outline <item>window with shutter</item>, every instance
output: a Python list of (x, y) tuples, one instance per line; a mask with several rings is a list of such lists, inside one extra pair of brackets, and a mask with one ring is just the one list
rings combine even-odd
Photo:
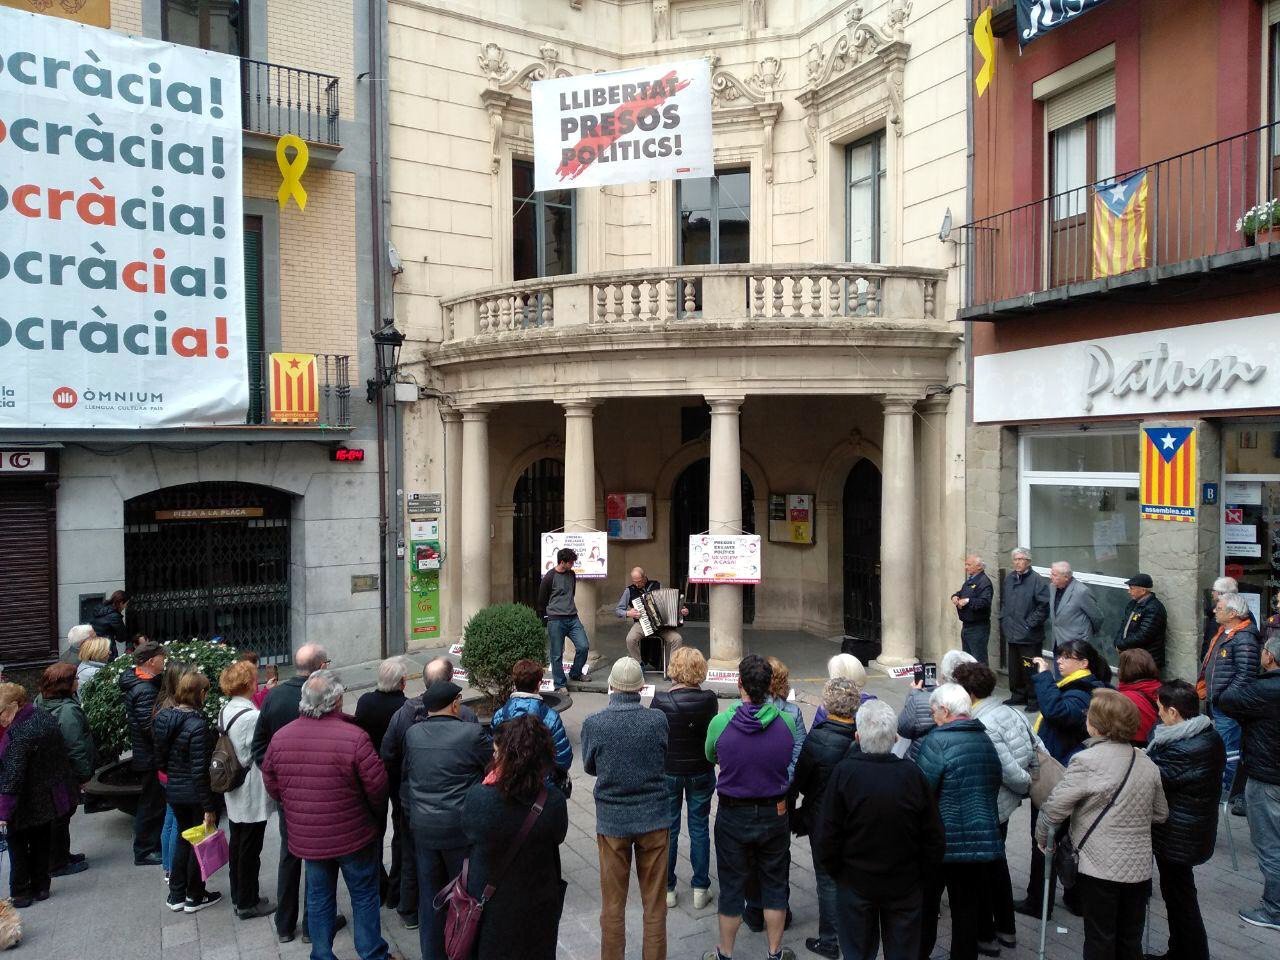
[(0, 662), (11, 667), (16, 663), (48, 661), (57, 656), (57, 639), (54, 500), (53, 486), (49, 479), (7, 479), (0, 482), (0, 554), (4, 559), (4, 575), (0, 579), (0, 600), (6, 615), (0, 618)]

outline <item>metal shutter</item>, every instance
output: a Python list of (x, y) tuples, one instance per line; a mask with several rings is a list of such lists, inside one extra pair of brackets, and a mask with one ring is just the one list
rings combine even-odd
[(0, 483), (0, 612), (0, 662), (9, 665), (21, 662), (48, 660), (57, 655), (56, 589), (54, 511), (54, 493), (49, 480), (7, 480)]
[(1110, 70), (1045, 101), (1045, 131), (1052, 131), (1068, 125), (1114, 105), (1115, 101), (1115, 72)]

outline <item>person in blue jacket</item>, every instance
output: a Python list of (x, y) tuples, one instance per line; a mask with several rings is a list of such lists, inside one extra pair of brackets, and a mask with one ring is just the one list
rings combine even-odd
[(503, 722), (525, 715), (533, 715), (542, 721), (551, 734), (555, 750), (555, 764), (562, 771), (567, 772), (572, 764), (573, 751), (562, 721), (558, 713), (542, 699), (538, 691), (543, 677), (543, 665), (527, 658), (514, 663), (512, 672), (515, 689), (508, 700), (494, 712), (491, 723), (492, 730), (496, 732)]

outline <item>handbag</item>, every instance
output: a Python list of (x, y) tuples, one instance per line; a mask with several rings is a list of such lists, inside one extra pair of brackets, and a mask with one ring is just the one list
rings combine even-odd
[(1029, 793), (1033, 806), (1038, 809), (1043, 806), (1064, 775), (1066, 768), (1055, 758), (1037, 741), (1037, 757), (1038, 769), (1031, 782)]
[(444, 927), (444, 943), (447, 960), (471, 960), (485, 904), (491, 899), (497, 884), (526, 840), (535, 822), (543, 811), (547, 798), (547, 791), (544, 785), (525, 819), (521, 829), (498, 867), (491, 875), (478, 901), (468, 893), (469, 857), (464, 861), (460, 874), (441, 890), (433, 902), (437, 911), (447, 909)]
[(1124, 777), (1106, 805), (1098, 815), (1082, 838), (1078, 847), (1071, 840), (1069, 831), (1065, 832), (1054, 851), (1054, 864), (1058, 877), (1066, 889), (1072, 888), (1077, 881), (1079, 872), (1079, 859), (1080, 853), (1094, 831), (1112, 807), (1127, 783), (1136, 760), (1137, 750), (1132, 748), (1130, 763)]

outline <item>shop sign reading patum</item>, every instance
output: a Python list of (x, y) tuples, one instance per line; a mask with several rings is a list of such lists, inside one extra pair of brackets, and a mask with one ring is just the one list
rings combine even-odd
[(1280, 315), (1273, 314), (975, 357), (974, 366), (974, 419), (978, 422), (1031, 421), (1124, 415), (1141, 415), (1280, 407), (1280, 378), (1274, 358), (1280, 357)]

